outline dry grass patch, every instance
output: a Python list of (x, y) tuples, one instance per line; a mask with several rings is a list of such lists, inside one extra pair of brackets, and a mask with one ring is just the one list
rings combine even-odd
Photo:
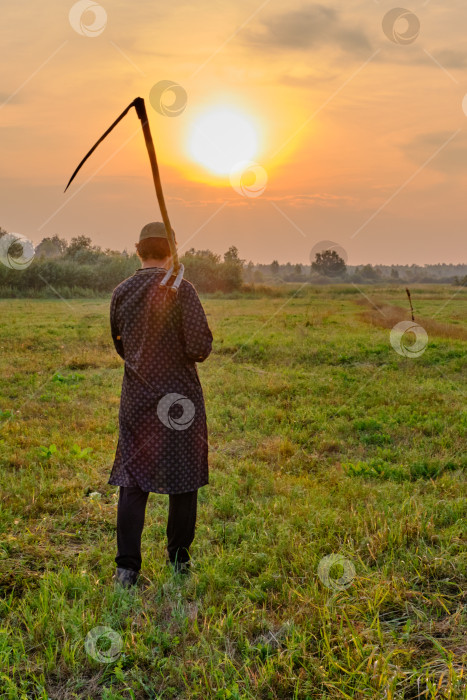
[[(366, 299), (359, 299), (354, 302), (360, 306), (370, 307), (365, 311), (358, 315), (363, 321), (379, 327), (388, 328), (392, 328), (398, 323), (402, 321), (411, 321), (411, 315), (409, 311), (395, 305), (388, 304), (380, 300), (370, 301)], [(452, 324), (439, 322), (432, 319), (420, 316), (416, 313), (415, 318), (415, 322), (424, 328), (430, 336), (435, 336), (452, 339), (467, 340), (467, 331)]]

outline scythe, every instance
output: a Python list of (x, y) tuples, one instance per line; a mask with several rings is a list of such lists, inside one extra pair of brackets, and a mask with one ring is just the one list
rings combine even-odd
[[(140, 119), (151, 166), (153, 178), (160, 210), (167, 234), (173, 264), (159, 285), (166, 286), (176, 293), (183, 277), (184, 271), (184, 266), (179, 262), (175, 239), (169, 219), (162, 189), (161, 180), (154, 146), (145, 105), (143, 98), (138, 97), (129, 105), (109, 128), (99, 139), (78, 165), (65, 188), (65, 193), (68, 188), (83, 165), (96, 149), (99, 145), (110, 133), (114, 128), (126, 115), (132, 107), (135, 107), (137, 115)], [(171, 286), (169, 283), (172, 278), (175, 278)]]

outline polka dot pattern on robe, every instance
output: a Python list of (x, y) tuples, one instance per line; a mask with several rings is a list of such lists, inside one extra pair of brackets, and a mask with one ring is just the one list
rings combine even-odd
[(207, 425), (203, 392), (195, 363), (204, 361), (211, 353), (213, 337), (204, 311), (194, 286), (186, 280), (182, 280), (177, 294), (159, 285), (166, 271), (161, 268), (140, 268), (114, 289), (110, 306), (110, 321), (112, 338), (117, 352), (125, 362), (119, 413), (119, 435), (115, 458), (108, 484), (123, 486), (138, 486), (145, 491), (172, 494), (192, 491), (209, 483)]

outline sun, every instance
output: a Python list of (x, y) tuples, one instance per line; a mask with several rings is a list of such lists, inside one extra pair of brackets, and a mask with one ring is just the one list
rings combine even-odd
[(203, 114), (200, 115), (192, 125), (188, 137), (188, 152), (191, 157), (195, 161), (216, 175), (228, 175), (240, 161), (251, 161), (258, 152), (258, 136), (252, 121), (241, 112), (231, 107), (220, 106), (211, 108)]

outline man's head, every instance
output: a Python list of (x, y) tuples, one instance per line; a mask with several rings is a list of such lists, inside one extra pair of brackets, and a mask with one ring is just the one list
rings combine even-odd
[[(165, 227), (162, 222), (152, 222), (145, 225), (141, 231), (138, 243), (135, 244), (136, 250), (139, 257), (143, 262), (152, 261), (160, 263), (167, 263), (171, 256), (170, 248)], [(172, 228), (175, 240), (175, 233)]]

